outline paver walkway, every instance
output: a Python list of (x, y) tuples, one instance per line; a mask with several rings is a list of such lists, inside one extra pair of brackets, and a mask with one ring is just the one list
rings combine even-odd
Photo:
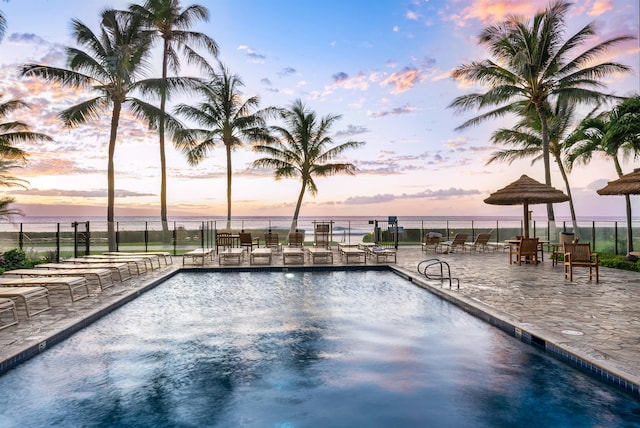
[[(452, 276), (460, 279), (460, 289), (451, 288), (436, 281), (428, 281), (430, 286), (465, 303), (472, 305), (559, 346), (635, 384), (640, 386), (640, 273), (601, 268), (599, 284), (588, 280), (587, 269), (575, 271), (573, 283), (564, 279), (562, 266), (552, 266), (546, 254), (544, 262), (538, 265), (509, 265), (507, 252), (438, 254), (422, 252), (419, 247), (402, 247), (398, 250), (396, 266), (406, 273), (419, 277), (416, 268), (421, 259), (438, 258), (450, 264)], [(20, 324), (0, 330), (0, 374), (6, 362), (23, 350), (39, 346), (44, 350), (48, 338), (76, 323), (101, 314), (101, 310), (119, 300), (135, 294), (141, 289), (182, 267), (179, 262), (101, 291), (94, 287), (91, 297), (71, 304), (64, 293), (52, 293), (53, 309), (28, 319), (19, 306)], [(274, 257), (272, 266), (282, 265), (282, 257)], [(219, 267), (217, 259), (204, 266)], [(340, 258), (336, 256), (334, 266), (340, 265)], [(249, 267), (248, 256), (242, 265)], [(305, 266), (315, 266), (305, 260)]]

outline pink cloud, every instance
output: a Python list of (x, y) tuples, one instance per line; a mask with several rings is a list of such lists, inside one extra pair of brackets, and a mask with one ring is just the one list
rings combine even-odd
[(609, 0), (601, 0), (593, 3), (592, 7), (587, 14), (590, 16), (598, 16), (606, 12), (614, 9), (613, 3)]

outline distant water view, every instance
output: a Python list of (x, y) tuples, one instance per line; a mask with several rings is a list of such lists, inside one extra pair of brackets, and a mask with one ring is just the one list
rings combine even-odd
[[(427, 232), (434, 231), (450, 237), (457, 233), (469, 234), (469, 241), (479, 233), (492, 233), (491, 241), (499, 242), (522, 233), (522, 216), (397, 216), (397, 223), (388, 223), (395, 216), (303, 216), (298, 219), (297, 228), (305, 233), (307, 241), (314, 239), (314, 231), (317, 223), (331, 223), (331, 238), (334, 242), (351, 244), (373, 239), (377, 242), (398, 241), (406, 243), (419, 243)], [(278, 232), (284, 240), (291, 225), (291, 216), (243, 216), (233, 217), (229, 225), (223, 216), (178, 216), (169, 218), (168, 229), (174, 233), (173, 245), (158, 244), (162, 223), (157, 216), (122, 216), (116, 218), (116, 230), (119, 234), (118, 240), (120, 244), (141, 245), (149, 249), (149, 244), (156, 245), (155, 249), (186, 249), (193, 246), (213, 246), (216, 231), (225, 230), (253, 232), (258, 238), (267, 230)], [(38, 216), (15, 218), (13, 223), (0, 223), (0, 248), (24, 247), (54, 245), (56, 241), (56, 231), (60, 232), (61, 241), (68, 243), (75, 233), (90, 230), (92, 249), (97, 250), (96, 244), (104, 246), (107, 225), (106, 218), (102, 216), (72, 217)], [(578, 218), (579, 237), (584, 242), (591, 242), (594, 249), (604, 252), (623, 253), (626, 249), (626, 221), (624, 217)], [(555, 242), (559, 232), (572, 231), (573, 225), (570, 218), (558, 217), (554, 224), (549, 225), (546, 218), (534, 218), (530, 225), (531, 233), (543, 240)], [(634, 236), (640, 238), (640, 222), (637, 218), (633, 220)], [(74, 228), (74, 222), (80, 223)]]

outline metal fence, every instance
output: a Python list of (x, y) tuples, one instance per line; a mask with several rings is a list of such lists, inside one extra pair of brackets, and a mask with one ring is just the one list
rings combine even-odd
[[(470, 241), (479, 233), (491, 233), (491, 242), (499, 244), (522, 233), (524, 222), (510, 219), (450, 220), (424, 219), (420, 220), (388, 217), (366, 219), (360, 218), (352, 220), (338, 219), (300, 220), (298, 230), (305, 232), (305, 243), (313, 244), (316, 224), (329, 224), (330, 240), (335, 243), (356, 244), (362, 242), (371, 242), (388, 247), (419, 244), (427, 232), (439, 232), (446, 239), (457, 233), (467, 233)], [(268, 231), (278, 233), (281, 241), (286, 244), (290, 225), (290, 220), (263, 220), (241, 219), (230, 222), (219, 220), (170, 222), (168, 231), (163, 231), (161, 221), (120, 221), (116, 223), (116, 236), (118, 251), (167, 251), (176, 255), (198, 248), (214, 248), (216, 232), (220, 230), (250, 233), (261, 240)], [(34, 256), (54, 259), (108, 251), (106, 222), (75, 221), (62, 223), (0, 223), (0, 252), (19, 248)], [(626, 254), (627, 244), (627, 227), (624, 221), (593, 221), (578, 221), (578, 234), (581, 242), (590, 242), (594, 251), (616, 254)], [(530, 227), (531, 234), (545, 241), (558, 242), (558, 233), (564, 231), (572, 231), (571, 222), (532, 221)], [(634, 248), (640, 249), (640, 222), (633, 222)]]

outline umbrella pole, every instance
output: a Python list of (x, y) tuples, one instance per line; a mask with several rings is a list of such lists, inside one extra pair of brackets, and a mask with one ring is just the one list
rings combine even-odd
[(526, 201), (523, 205), (524, 209), (524, 238), (529, 238), (529, 227), (528, 208), (528, 204)]

